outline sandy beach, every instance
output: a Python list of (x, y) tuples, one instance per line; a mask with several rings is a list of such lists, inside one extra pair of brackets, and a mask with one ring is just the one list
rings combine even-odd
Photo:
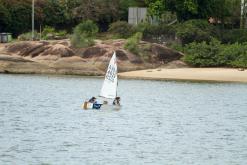
[(121, 78), (141, 79), (160, 80), (166, 80), (195, 81), (199, 81), (220, 82), (238, 82), (247, 83), (247, 70), (243, 71), (237, 70), (239, 69), (218, 68), (188, 68), (168, 69), (163, 68), (161, 69), (154, 69), (135, 71), (130, 72), (118, 73)]

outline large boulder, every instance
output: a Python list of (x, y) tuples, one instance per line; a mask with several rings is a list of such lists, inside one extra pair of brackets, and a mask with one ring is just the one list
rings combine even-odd
[(108, 50), (104, 47), (100, 46), (94, 46), (92, 47), (87, 48), (84, 52), (83, 52), (81, 57), (85, 58), (89, 58), (98, 57), (104, 56), (107, 51)]
[(152, 44), (151, 49), (151, 53), (153, 54), (153, 58), (157, 60), (158, 61), (162, 61), (166, 63), (171, 61), (178, 60), (183, 56), (183, 54), (179, 52), (165, 46), (158, 44)]
[(40, 55), (53, 55), (61, 57), (70, 57), (74, 55), (74, 53), (72, 49), (71, 49), (67, 46), (65, 46), (61, 44), (57, 44), (53, 45), (49, 45), (45, 47), (47, 48), (41, 52)]
[(66, 44), (65, 42), (60, 44), (61, 43), (55, 43), (43, 41), (33, 42), (25, 41), (27, 42), (18, 42), (8, 45), (6, 48), (7, 53), (11, 54), (15, 54), (26, 57), (27, 56), (33, 57), (40, 56), (52, 55), (60, 57), (70, 57), (74, 55), (74, 53), (72, 49), (65, 45)]

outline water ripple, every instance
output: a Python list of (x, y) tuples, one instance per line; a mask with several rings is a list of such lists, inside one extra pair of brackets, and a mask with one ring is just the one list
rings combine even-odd
[(119, 80), (119, 94), (122, 99), (123, 106), (120, 111), (84, 111), (79, 107), (85, 99), (98, 94), (103, 79), (72, 77), (29, 76), (25, 75), (0, 75), (0, 155), (0, 164), (8, 165), (17, 164), (79, 164), (174, 164), (245, 164), (247, 155), (247, 113), (246, 109), (247, 103), (247, 86), (243, 84), (196, 83)]

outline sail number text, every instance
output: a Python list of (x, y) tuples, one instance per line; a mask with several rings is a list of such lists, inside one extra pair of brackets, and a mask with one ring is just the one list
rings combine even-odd
[(106, 79), (111, 80), (109, 81), (114, 82), (115, 76), (116, 78), (116, 73), (117, 71), (115, 67), (111, 65), (109, 65), (108, 70), (106, 75)]

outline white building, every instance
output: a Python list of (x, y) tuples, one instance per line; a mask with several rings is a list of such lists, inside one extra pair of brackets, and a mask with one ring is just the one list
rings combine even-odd
[(130, 7), (129, 9), (128, 16), (128, 23), (133, 25), (137, 25), (138, 23), (145, 22), (147, 19), (148, 18), (147, 13), (147, 8), (134, 7)]

